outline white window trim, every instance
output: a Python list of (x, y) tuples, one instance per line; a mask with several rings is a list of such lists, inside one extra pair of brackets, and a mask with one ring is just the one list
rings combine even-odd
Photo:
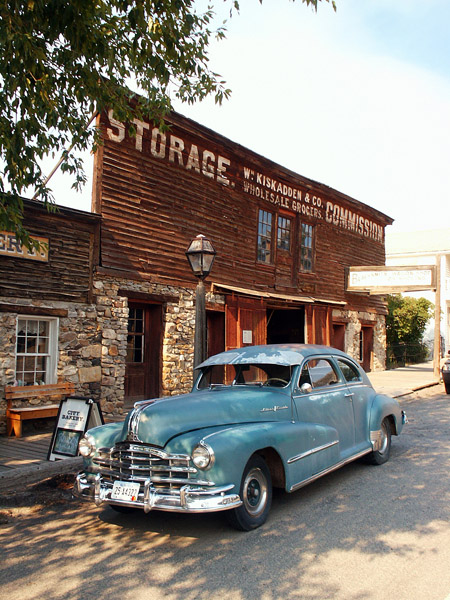
[[(17, 382), (17, 360), (18, 356), (17, 349), (17, 340), (19, 331), (18, 320), (24, 320), (45, 321), (49, 323), (49, 342), (47, 368), (45, 378), (45, 383), (50, 384), (57, 383), (58, 346), (59, 330), (59, 318), (36, 315), (23, 315), (21, 314), (16, 316), (16, 331), (15, 356), (15, 379)], [(19, 356), (23, 356), (22, 352)]]

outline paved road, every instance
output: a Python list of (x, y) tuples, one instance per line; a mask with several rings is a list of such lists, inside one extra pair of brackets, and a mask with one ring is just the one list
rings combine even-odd
[(276, 493), (270, 519), (264, 527), (246, 534), (230, 530), (221, 514), (196, 516), (156, 513), (124, 516), (67, 498), (64, 490), (45, 491), (42, 485), (22, 497), (22, 506), (11, 507), (4, 502), (0, 514), (0, 583), (3, 597), (12, 600), (61, 599), (182, 600), (207, 599), (318, 600), (329, 599), (362, 600), (450, 600), (450, 493), (449, 486), (450, 432), (450, 396), (443, 395), (441, 386), (414, 394), (401, 402), (411, 420), (403, 436), (394, 439), (391, 460), (385, 466), (375, 467), (355, 463), (291, 495)]

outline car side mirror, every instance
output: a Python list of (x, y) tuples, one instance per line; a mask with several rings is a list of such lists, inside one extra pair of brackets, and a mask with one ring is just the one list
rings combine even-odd
[(300, 390), (301, 392), (306, 394), (311, 392), (312, 390), (312, 385), (309, 383), (306, 382), (301, 385)]

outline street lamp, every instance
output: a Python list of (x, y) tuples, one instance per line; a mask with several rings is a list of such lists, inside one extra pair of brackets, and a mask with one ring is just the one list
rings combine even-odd
[(204, 281), (211, 271), (216, 253), (211, 241), (201, 234), (192, 240), (186, 252), (187, 259), (194, 274), (199, 280), (196, 289), (195, 333), (194, 338), (194, 368), (206, 359), (207, 348), (206, 331), (205, 287)]

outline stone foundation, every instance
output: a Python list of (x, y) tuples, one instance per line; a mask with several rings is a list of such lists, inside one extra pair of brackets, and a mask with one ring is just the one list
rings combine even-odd
[[(67, 312), (67, 316), (59, 316), (57, 379), (75, 383), (75, 394), (100, 400), (103, 413), (107, 416), (117, 416), (123, 414), (125, 383), (125, 366), (127, 351), (128, 317), (128, 296), (161, 298), (164, 306), (163, 314), (162, 351), (161, 355), (162, 395), (171, 395), (189, 392), (192, 385), (194, 330), (195, 322), (194, 289), (176, 287), (144, 280), (132, 281), (114, 277), (97, 275), (94, 280), (94, 300), (92, 304), (30, 300), (18, 300), (14, 298), (0, 298), (1, 304), (21, 305), (21, 314), (26, 315), (26, 307), (42, 310), (42, 316), (48, 315), (51, 310), (59, 309)], [(385, 317), (371, 313), (335, 310), (332, 317), (346, 322), (345, 344), (346, 352), (357, 360), (359, 356), (359, 334), (362, 323), (374, 325), (374, 341), (372, 367), (373, 371), (385, 369)], [(0, 433), (4, 433), (6, 405), (4, 398), (4, 386), (14, 384), (17, 311), (3, 312), (0, 325)], [(223, 310), (224, 296), (209, 293), (207, 297), (208, 306), (215, 306)]]
[(379, 371), (385, 369), (386, 361), (386, 335), (385, 316), (374, 313), (355, 311), (349, 311), (334, 309), (333, 316), (337, 321), (341, 320), (346, 323), (345, 336), (345, 352), (359, 362), (359, 336), (362, 326), (367, 325), (373, 326), (374, 330), (373, 335), (373, 345), (371, 365), (372, 371)]

